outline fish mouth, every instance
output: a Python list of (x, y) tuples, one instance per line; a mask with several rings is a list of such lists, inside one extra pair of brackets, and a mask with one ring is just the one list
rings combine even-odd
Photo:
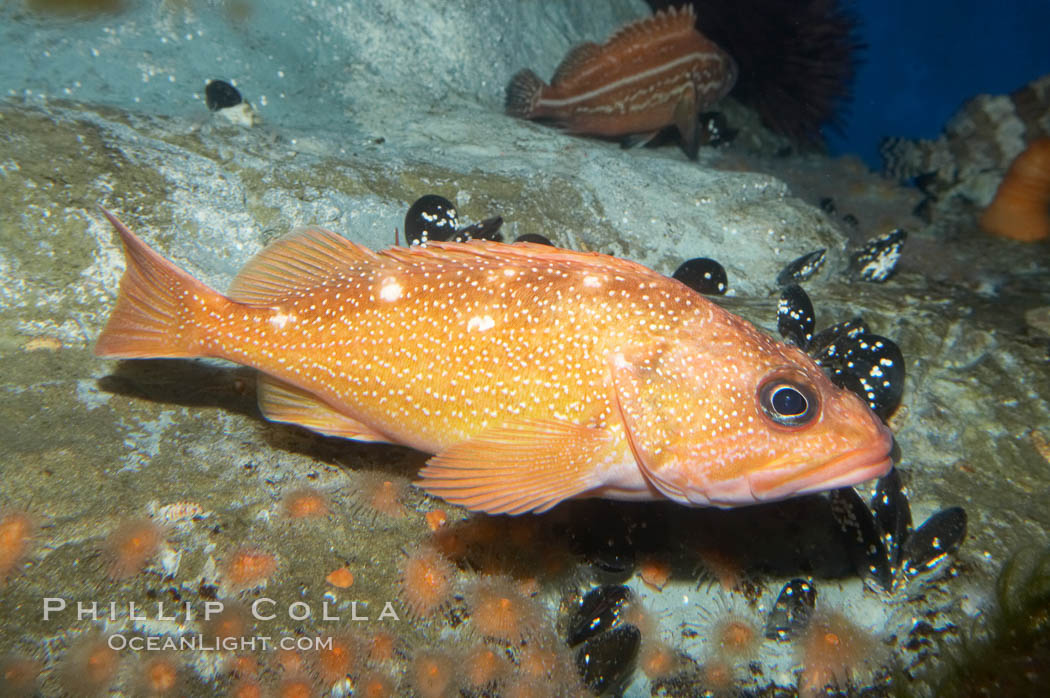
[(865, 446), (842, 454), (830, 460), (801, 470), (764, 472), (753, 473), (747, 478), (755, 501), (765, 502), (849, 486), (885, 475), (891, 469), (893, 464), (890, 454), (893, 443), (892, 433), (883, 425), (877, 438)]

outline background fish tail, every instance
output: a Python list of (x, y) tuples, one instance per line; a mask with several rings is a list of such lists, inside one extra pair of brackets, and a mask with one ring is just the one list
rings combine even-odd
[(201, 329), (193, 323), (188, 302), (207, 305), (229, 303), (227, 299), (180, 269), (153, 250), (110, 213), (103, 209), (103, 213), (121, 237), (125, 249), (126, 269), (121, 282), (116, 306), (95, 347), (95, 353), (100, 356), (118, 358), (167, 357), (201, 356), (200, 343)]
[(506, 113), (519, 118), (529, 118), (533, 116), (537, 99), (545, 84), (532, 70), (524, 69), (513, 76), (507, 88), (505, 105)]

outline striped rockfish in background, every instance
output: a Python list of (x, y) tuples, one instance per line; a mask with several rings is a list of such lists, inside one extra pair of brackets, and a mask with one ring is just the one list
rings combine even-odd
[(571, 49), (556, 71), (549, 86), (528, 68), (518, 72), (508, 84), (506, 100), (506, 113), (520, 118), (549, 121), (571, 133), (623, 139), (625, 146), (645, 143), (667, 126), (675, 125), (681, 136), (683, 148), (689, 157), (696, 159), (699, 144), (698, 115), (730, 92), (737, 78), (737, 64), (728, 54), (696, 30), (694, 9), (689, 5), (679, 9), (672, 8), (624, 26), (602, 45), (587, 41)]

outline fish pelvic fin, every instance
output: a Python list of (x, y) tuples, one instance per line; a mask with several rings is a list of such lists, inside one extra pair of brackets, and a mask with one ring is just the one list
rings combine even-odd
[(622, 149), (630, 149), (645, 146), (658, 136), (660, 132), (658, 129), (653, 131), (627, 135), (621, 139), (620, 144)]
[(109, 358), (190, 357), (203, 355), (199, 345), (204, 331), (193, 319), (193, 304), (209, 307), (227, 303), (227, 299), (173, 264), (148, 246), (109, 211), (100, 209), (120, 236), (125, 249), (126, 269), (120, 283), (116, 306), (95, 346), (95, 355)]
[(476, 436), (452, 446), (429, 460), (420, 473), (422, 480), (416, 485), (429, 493), (472, 510), (516, 515), (529, 512), (543, 513), (561, 502), (601, 486), (594, 474), (614, 450), (615, 440), (607, 430), (548, 419), (518, 420), (485, 430)]
[(674, 112), (675, 125), (680, 133), (682, 148), (689, 159), (697, 161), (700, 143), (698, 102), (696, 98), (695, 91), (691, 89), (676, 106)]
[(541, 91), (547, 86), (532, 70), (524, 69), (514, 75), (509, 83), (506, 91), (505, 110), (508, 115), (525, 119), (531, 118)]

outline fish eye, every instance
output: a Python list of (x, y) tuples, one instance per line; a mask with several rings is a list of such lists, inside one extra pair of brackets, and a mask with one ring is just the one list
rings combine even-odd
[(766, 415), (776, 424), (787, 427), (798, 427), (810, 423), (819, 413), (819, 403), (815, 392), (810, 386), (799, 381), (777, 376), (767, 382), (759, 388), (759, 401)]

